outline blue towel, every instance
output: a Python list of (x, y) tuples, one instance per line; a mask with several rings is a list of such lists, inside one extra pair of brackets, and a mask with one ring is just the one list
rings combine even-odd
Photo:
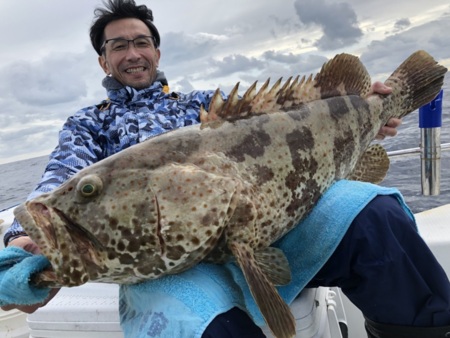
[[(190, 337), (199, 338), (209, 323), (218, 315), (236, 306), (247, 311), (258, 325), (265, 325), (261, 314), (252, 297), (242, 272), (233, 262), (222, 266), (203, 263), (183, 273), (131, 286), (120, 286), (120, 305), (121, 325), (126, 337), (138, 338), (143, 337)], [(396, 189), (384, 188), (373, 184), (343, 180), (337, 182), (327, 191), (307, 218), (274, 245), (281, 248), (287, 256), (292, 272), (292, 283), (277, 288), (284, 300), (290, 304), (333, 253), (353, 220), (362, 209), (377, 195), (394, 195), (413, 220), (413, 214), (405, 204), (402, 196)]]
[(34, 255), (18, 247), (11, 246), (0, 251), (0, 306), (13, 304), (22, 305), (28, 305), (40, 303), (48, 297), (50, 288), (39, 288), (30, 284), (30, 278), (33, 274), (44, 270), (50, 266), (50, 263), (46, 257), (42, 255)]

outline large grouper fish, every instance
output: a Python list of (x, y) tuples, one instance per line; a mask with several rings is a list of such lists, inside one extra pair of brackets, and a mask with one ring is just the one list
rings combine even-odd
[(416, 51), (384, 83), (393, 88), (390, 95), (372, 94), (369, 74), (358, 58), (347, 54), (339, 54), (325, 64), (315, 77), (288, 79), (283, 85), (281, 79), (269, 88), (268, 81), (256, 92), (255, 83), (242, 96), (238, 96), (238, 84), (224, 102), (219, 89), (215, 94), (209, 108), (200, 112), (200, 124), (177, 129), (154, 137), (83, 169), (59, 187), (15, 208), (15, 216), (51, 263), (52, 269), (36, 275), (34, 281), (39, 285), (53, 287), (80, 285), (89, 281), (112, 282), (121, 284), (134, 283), (184, 271), (201, 261), (223, 263), (234, 259), (243, 272), (255, 300), (274, 335), (278, 337), (291, 337), (295, 335), (295, 321), (287, 305), (278, 294), (274, 285), (290, 283), (290, 270), (284, 254), (270, 245), (297, 225), (308, 213), (333, 182), (342, 179), (355, 179), (378, 183), (383, 179), (389, 166), (387, 154), (379, 144), (371, 144), (380, 129), (392, 117), (400, 118), (434, 99), (440, 91), (447, 70), (424, 51)]

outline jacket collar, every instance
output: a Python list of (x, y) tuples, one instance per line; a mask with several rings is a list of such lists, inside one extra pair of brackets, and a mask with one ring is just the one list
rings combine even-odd
[(103, 87), (107, 90), (108, 98), (112, 101), (116, 103), (120, 103), (136, 101), (144, 97), (149, 97), (153, 96), (158, 93), (167, 92), (167, 88), (168, 84), (167, 80), (163, 72), (157, 71), (157, 76), (155, 80), (149, 87), (138, 90), (132, 87), (128, 86), (124, 86), (114, 78), (110, 76), (105, 77), (102, 82)]

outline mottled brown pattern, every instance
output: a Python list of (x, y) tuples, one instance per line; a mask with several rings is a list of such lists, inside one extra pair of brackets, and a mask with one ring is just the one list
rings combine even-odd
[(271, 138), (269, 134), (262, 130), (253, 130), (253, 132), (245, 136), (240, 143), (234, 146), (228, 151), (227, 150), (226, 155), (238, 162), (244, 162), (246, 158), (246, 155), (256, 159), (264, 156), (265, 147), (271, 145)]
[(356, 130), (360, 133), (360, 138), (365, 139), (373, 137), (369, 134), (374, 133), (375, 127), (372, 120), (369, 120), (364, 117), (370, 114), (370, 107), (367, 101), (358, 96), (353, 95), (348, 97), (353, 109), (359, 112), (357, 115), (357, 125), (360, 127)]
[(338, 97), (333, 97), (325, 100), (328, 106), (328, 110), (330, 114), (330, 117), (336, 122), (334, 123), (338, 123), (344, 119), (346, 114), (350, 113), (350, 108), (349, 108), (345, 99), (346, 98)]
[(262, 165), (256, 164), (253, 171), (257, 181), (258, 186), (262, 186), (264, 183), (272, 181), (274, 177), (274, 174), (273, 169), (268, 166), (264, 165)]
[(353, 131), (347, 127), (341, 133), (341, 135), (335, 137), (333, 144), (334, 144), (333, 151), (333, 157), (335, 165), (336, 170), (337, 174), (341, 172), (340, 170), (341, 166), (345, 166), (353, 164), (352, 162), (345, 161), (345, 159), (352, 158), (354, 153), (356, 152), (356, 147)]

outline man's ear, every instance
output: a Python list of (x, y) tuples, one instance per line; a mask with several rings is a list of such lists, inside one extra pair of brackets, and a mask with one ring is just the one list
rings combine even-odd
[(109, 69), (108, 64), (104, 55), (103, 54), (99, 56), (98, 59), (99, 64), (104, 71), (106, 75), (110, 75), (111, 73)]
[(159, 48), (156, 49), (157, 57), (157, 66), (156, 64), (157, 68), (159, 65), (159, 61), (161, 56), (161, 52)]

